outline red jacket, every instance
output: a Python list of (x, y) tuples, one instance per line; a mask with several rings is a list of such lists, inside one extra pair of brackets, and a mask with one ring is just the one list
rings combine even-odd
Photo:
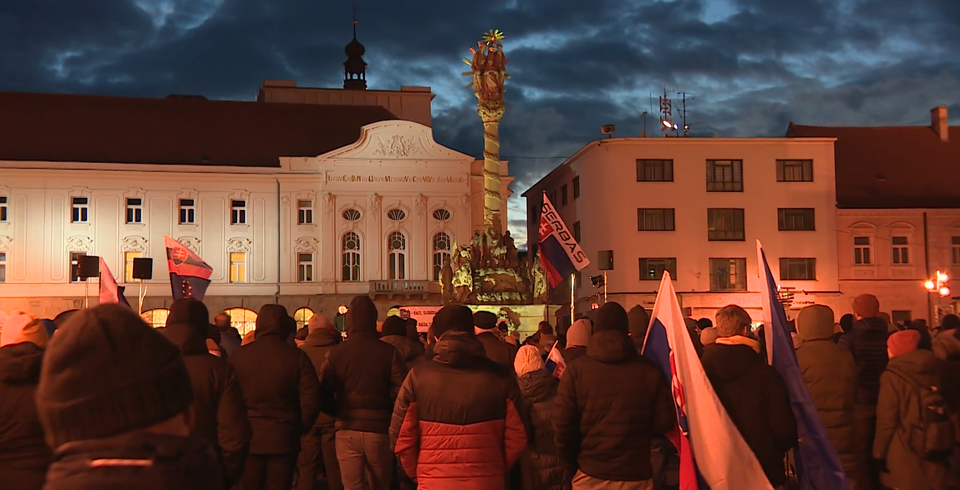
[(521, 395), (514, 375), (507, 367), (501, 366), (486, 358), (483, 346), (472, 334), (452, 331), (443, 335), (435, 346), (435, 359), (414, 368), (404, 382), (396, 401), (390, 430), (391, 442), (405, 472), (417, 480), (419, 490), (497, 490), (505, 488), (507, 474), (526, 447), (528, 440)]

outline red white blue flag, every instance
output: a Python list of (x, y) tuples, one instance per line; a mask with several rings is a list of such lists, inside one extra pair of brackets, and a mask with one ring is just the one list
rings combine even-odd
[(642, 354), (661, 369), (672, 391), (679, 425), (668, 437), (677, 449), (681, 460), (679, 478), (680, 490), (773, 490), (754, 454), (745, 441), (723, 407), (703, 369), (686, 327), (669, 273), (665, 272), (662, 278)]
[(102, 257), (100, 259), (99, 299), (99, 304), (114, 303), (121, 303), (130, 306), (124, 295), (124, 288), (118, 285), (108, 266)]
[(206, 290), (209, 285), (213, 269), (198, 256), (184, 245), (168, 236), (165, 236), (165, 243), (168, 268), (170, 275), (173, 299), (177, 299), (190, 297), (202, 301)]
[(553, 376), (558, 379), (561, 377), (566, 368), (566, 364), (558, 347), (558, 341), (556, 341), (548, 354), (545, 364), (545, 369)]
[(544, 193), (539, 225), (539, 236), (538, 240), (541, 262), (549, 278), (552, 287), (557, 287), (565, 278), (589, 265), (589, 261), (574, 237), (572, 232), (565, 224), (556, 209)]

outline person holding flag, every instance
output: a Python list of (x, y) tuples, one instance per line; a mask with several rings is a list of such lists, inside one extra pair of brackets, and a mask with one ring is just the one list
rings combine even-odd
[(206, 290), (209, 285), (213, 269), (198, 256), (184, 245), (168, 236), (164, 236), (165, 242), (168, 268), (170, 275), (173, 299), (180, 299), (190, 297), (202, 302)]
[[(836, 450), (828, 437), (822, 421), (801, 372), (782, 305), (777, 294), (777, 288), (759, 240), (757, 240), (757, 252), (761, 278), (761, 294), (764, 316), (764, 324), (769, 327), (766, 335), (767, 351), (767, 361), (785, 386), (796, 429), (794, 436), (799, 436), (799, 446), (795, 454), (796, 470), (801, 490), (831, 489), (846, 490), (850, 487)], [(719, 313), (716, 321), (722, 337), (724, 331), (719, 328)]]
[(628, 320), (626, 312), (621, 305), (611, 302), (597, 310), (595, 327), (585, 355), (569, 365), (561, 377), (553, 414), (556, 446), (564, 472), (564, 483), (572, 483), (572, 488), (585, 490), (605, 487), (641, 490), (653, 490), (653, 470), (650, 456), (651, 438), (669, 433), (677, 424), (669, 386), (656, 366), (640, 356), (628, 335)]

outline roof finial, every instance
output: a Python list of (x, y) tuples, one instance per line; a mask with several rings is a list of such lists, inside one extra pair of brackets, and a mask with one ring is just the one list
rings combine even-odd
[(353, 5), (352, 9), (353, 13), (353, 37), (356, 38), (357, 34), (357, 23), (358, 25), (357, 12), (358, 8), (356, 2), (354, 2)]

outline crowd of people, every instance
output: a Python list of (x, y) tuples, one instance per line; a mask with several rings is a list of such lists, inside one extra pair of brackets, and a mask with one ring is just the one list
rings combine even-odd
[[(610, 302), (558, 333), (544, 321), (535, 334), (521, 342), (495, 315), (452, 303), (437, 312), (425, 340), (418, 335), (416, 320), (389, 315), (380, 325), (377, 307), (368, 296), (356, 296), (347, 311), (345, 337), (322, 315), (314, 315), (301, 330), (281, 304), (261, 307), (252, 338), (242, 338), (223, 313), (212, 320), (204, 303), (189, 298), (173, 301), (165, 328), (151, 328), (124, 304), (106, 304), (76, 312), (58, 328), (21, 310), (10, 315), (0, 329), (0, 487), (13, 490), (166, 489), (314, 490), (320, 488), (355, 490), (554, 490), (571, 489), (662, 490), (678, 488), (677, 453), (666, 437), (678, 424), (670, 380), (642, 352), (650, 315), (639, 305), (629, 310)], [(836, 324), (832, 309), (818, 305), (803, 308), (791, 323), (798, 364), (852, 490), (945, 490), (957, 486), (960, 397), (960, 318), (947, 314), (940, 327), (890, 325), (874, 296), (862, 295)], [(713, 389), (774, 489), (796, 484), (790, 461), (798, 439), (797, 423), (783, 378), (766, 361), (765, 327), (755, 328), (745, 309), (732, 304), (717, 311), (714, 319), (687, 320), (686, 326)], [(560, 355), (566, 368), (551, 372), (549, 358)]]

